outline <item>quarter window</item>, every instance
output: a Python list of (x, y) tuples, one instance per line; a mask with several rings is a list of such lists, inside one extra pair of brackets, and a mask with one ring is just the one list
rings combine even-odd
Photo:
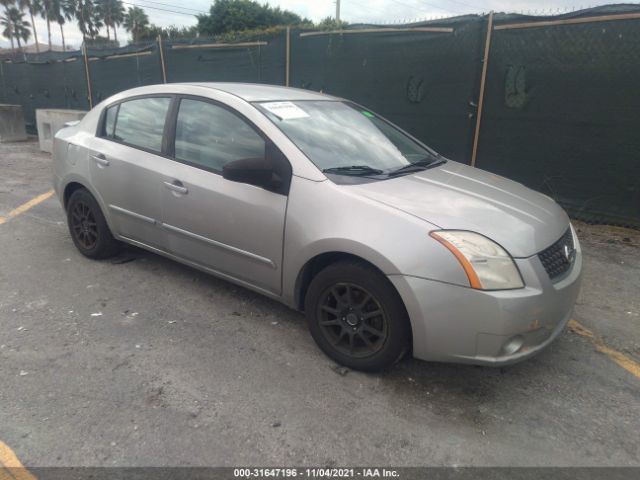
[[(141, 148), (161, 153), (165, 120), (171, 99), (162, 97), (150, 97), (127, 101), (120, 104), (116, 122), (114, 138), (119, 141)], [(107, 114), (106, 125), (108, 126), (109, 110)]]
[(235, 160), (249, 158), (262, 158), (265, 154), (265, 141), (251, 126), (238, 116), (224, 108), (207, 102), (188, 99), (181, 99), (177, 119), (175, 139), (175, 155), (176, 159), (217, 172), (221, 171), (224, 165)]

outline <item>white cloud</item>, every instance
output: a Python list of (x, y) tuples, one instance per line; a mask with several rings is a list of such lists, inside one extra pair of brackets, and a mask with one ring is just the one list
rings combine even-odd
[[(573, 0), (430, 0), (341, 0), (341, 18), (350, 22), (391, 23), (471, 13), (480, 13), (492, 10), (497, 11), (525, 13), (547, 13), (558, 10), (563, 12), (581, 5)], [(188, 2), (180, 2), (176, 0), (163, 0), (159, 3), (145, 0), (127, 0), (125, 8), (134, 4), (144, 8), (151, 22), (162, 26), (177, 25), (193, 25), (197, 22), (194, 15), (199, 11), (207, 12), (211, 4), (211, 0), (192, 0)], [(314, 21), (318, 21), (325, 17), (335, 15), (335, 0), (268, 0), (269, 4), (293, 11)], [(66, 42), (76, 48), (80, 45), (82, 37), (75, 23), (71, 21), (64, 25)], [(46, 21), (39, 19), (35, 21), (39, 39), (43, 43), (47, 43)], [(61, 45), (61, 35), (57, 24), (52, 24), (52, 42)], [(128, 40), (129, 36), (121, 26), (117, 31), (121, 42)], [(9, 41), (3, 38), (0, 42), (0, 46), (8, 47)], [(163, 10), (175, 10), (169, 12)], [(184, 14), (175, 13), (179, 11)]]

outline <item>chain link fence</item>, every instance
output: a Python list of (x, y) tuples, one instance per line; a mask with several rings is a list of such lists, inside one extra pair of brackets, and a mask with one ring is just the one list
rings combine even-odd
[(567, 208), (572, 216), (588, 221), (602, 221), (640, 227), (640, 94), (637, 86), (640, 75), (640, 19), (603, 19), (595, 22), (558, 24), (521, 28), (526, 20), (505, 18), (496, 22), (490, 51), (484, 114), (481, 125), (477, 166), (515, 179), (556, 199)]
[[(117, 92), (137, 86), (166, 82), (228, 81), (276, 84), (321, 91), (353, 100), (384, 115), (449, 158), (470, 164), (476, 128), (478, 132), (476, 166), (510, 177), (557, 199), (576, 219), (640, 227), (640, 120), (640, 7), (621, 4), (552, 17), (497, 14), (490, 32), (488, 17), (475, 15), (389, 27), (359, 24), (338, 32), (319, 32), (282, 29), (271, 34), (236, 38), (231, 42), (200, 38), (187, 41), (160, 41), (121, 48), (0, 57), (0, 102), (23, 105), (29, 129), (35, 129), (35, 108), (86, 109)], [(488, 54), (488, 68), (483, 82), (483, 57)], [(479, 98), (484, 98), (482, 117), (478, 119)], [(490, 49), (485, 53), (486, 39), (490, 33)]]

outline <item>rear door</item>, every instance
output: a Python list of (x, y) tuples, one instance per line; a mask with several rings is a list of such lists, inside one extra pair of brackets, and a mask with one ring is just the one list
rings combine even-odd
[(284, 226), (287, 203), (287, 195), (251, 185), (225, 180), (221, 174), (224, 165), (234, 160), (269, 156), (277, 156), (279, 162), (287, 163), (285, 169), (290, 181), (291, 167), (287, 160), (249, 121), (225, 105), (196, 97), (182, 97), (177, 105), (171, 137), (175, 140), (168, 148), (176, 162), (171, 172), (163, 180), (162, 201), (164, 226), (167, 231), (169, 247), (172, 253), (222, 274), (275, 294), (280, 294)]
[(121, 236), (161, 249), (166, 249), (166, 236), (160, 225), (162, 176), (159, 172), (165, 162), (172, 162), (163, 156), (166, 149), (165, 132), (165, 125), (173, 96), (142, 96), (126, 100), (107, 108), (103, 115), (99, 135), (93, 139), (89, 154), (89, 168), (92, 183), (102, 198), (103, 203), (108, 210), (114, 232)]

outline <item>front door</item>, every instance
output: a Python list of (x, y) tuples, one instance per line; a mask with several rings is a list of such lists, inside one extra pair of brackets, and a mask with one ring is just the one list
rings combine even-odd
[(163, 180), (162, 202), (163, 214), (163, 227), (167, 230), (169, 250), (177, 256), (214, 270), (221, 274), (276, 294), (281, 293), (282, 252), (287, 196), (250, 185), (226, 180), (221, 175), (222, 167), (228, 162), (245, 158), (264, 157), (268, 142), (242, 117), (225, 107), (215, 103), (189, 98), (181, 98), (175, 121), (175, 144), (172, 148), (175, 160), (170, 173)]

